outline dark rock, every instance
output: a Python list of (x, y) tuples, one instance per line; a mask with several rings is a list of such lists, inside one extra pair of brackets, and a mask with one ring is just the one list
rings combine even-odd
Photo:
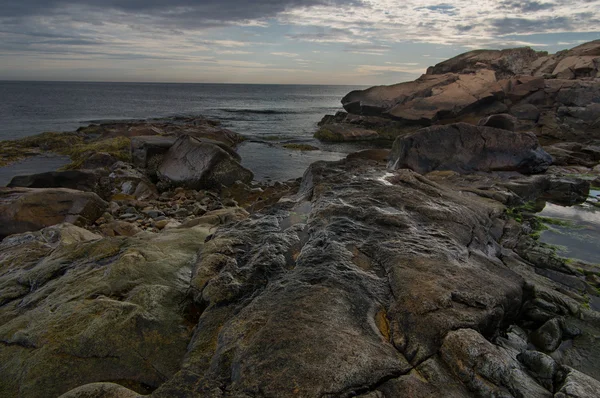
[(386, 164), (389, 159), (390, 153), (390, 149), (368, 149), (355, 152), (351, 153), (347, 155), (347, 159), (352, 160), (352, 159), (357, 160), (372, 160), (380, 162), (385, 162)]
[(451, 170), (459, 172), (488, 171), (517, 171), (524, 174), (542, 173), (550, 166), (551, 158), (540, 146), (534, 134), (528, 133), (518, 133), (487, 127), (471, 125), (464, 123), (450, 125), (429, 127), (403, 138), (398, 138), (394, 143), (388, 166), (392, 169), (409, 168), (420, 173), (425, 173), (435, 170)]
[(9, 235), (32, 231), (36, 231), (45, 227), (66, 222), (78, 225), (90, 225), (106, 211), (108, 204), (94, 193), (62, 188), (0, 188), (0, 240)]
[(537, 121), (540, 115), (540, 111), (535, 105), (529, 104), (523, 104), (511, 108), (510, 112), (515, 118), (524, 120)]
[(22, 176), (15, 176), (7, 186), (8, 187), (46, 188), (66, 188), (89, 192), (94, 192), (98, 191), (98, 187), (102, 174), (96, 171), (82, 170), (69, 170), (67, 171), (55, 171), (37, 174)]
[(221, 185), (232, 186), (237, 180), (248, 183), (253, 179), (253, 173), (241, 166), (231, 154), (220, 147), (211, 143), (201, 141), (189, 136), (181, 136), (165, 155), (158, 171), (159, 178), (167, 184), (186, 187), (192, 189), (204, 189), (212, 187), (220, 188)]
[(519, 122), (514, 116), (507, 114), (495, 114), (479, 120), (478, 125), (483, 126), (501, 129), (511, 131), (516, 131)]
[(92, 169), (105, 168), (109, 168), (119, 160), (109, 153), (101, 152), (97, 152), (86, 158), (81, 165), (81, 169)]
[(545, 352), (553, 352), (560, 346), (563, 337), (560, 322), (558, 318), (553, 318), (545, 323), (538, 329), (531, 334), (530, 338), (532, 342), (536, 347)]
[(526, 366), (528, 370), (540, 383), (545, 388), (550, 391), (554, 391), (553, 381), (559, 367), (555, 360), (549, 356), (540, 352), (528, 350), (517, 355), (517, 359)]
[(139, 136), (131, 139), (131, 156), (133, 165), (140, 168), (147, 168), (149, 160), (153, 157), (164, 155), (175, 142), (177, 137), (171, 136), (161, 136), (155, 135), (153, 136)]
[(585, 374), (567, 366), (563, 366), (559, 372), (559, 381), (555, 396), (557, 398), (593, 398), (598, 396), (598, 391), (600, 391), (600, 382), (597, 380)]

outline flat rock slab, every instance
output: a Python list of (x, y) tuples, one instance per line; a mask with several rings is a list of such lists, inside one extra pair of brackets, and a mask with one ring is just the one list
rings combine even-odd
[(459, 172), (492, 171), (515, 171), (525, 174), (541, 173), (550, 166), (552, 159), (540, 146), (535, 135), (531, 133), (520, 133), (483, 126), (476, 126), (464, 123), (424, 128), (409, 136), (397, 139), (394, 143), (388, 166), (392, 169), (409, 168), (420, 173), (426, 173), (436, 170), (450, 170)]
[(7, 186), (9, 187), (44, 188), (66, 188), (89, 192), (94, 192), (97, 188), (101, 173), (90, 170), (69, 170), (65, 171), (54, 171), (43, 173), (19, 176), (15, 176)]
[(66, 222), (78, 225), (89, 225), (102, 215), (109, 205), (94, 193), (62, 188), (0, 188), (0, 238), (19, 233), (38, 230), (48, 226)]

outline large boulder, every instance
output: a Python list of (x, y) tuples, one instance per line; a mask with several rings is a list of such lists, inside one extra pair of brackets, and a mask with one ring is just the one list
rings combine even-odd
[(182, 186), (192, 189), (204, 189), (212, 187), (231, 186), (238, 180), (247, 183), (253, 180), (252, 172), (241, 166), (232, 153), (213, 143), (200, 140), (190, 136), (180, 136), (165, 155), (163, 160), (158, 170), (159, 179), (168, 185)]
[(13, 234), (39, 230), (45, 227), (65, 222), (80, 225), (90, 225), (104, 213), (109, 205), (94, 193), (62, 188), (0, 188), (0, 239)]
[(483, 126), (476, 126), (464, 123), (424, 128), (409, 136), (397, 139), (394, 143), (388, 166), (392, 169), (409, 168), (420, 173), (426, 173), (436, 170), (451, 170), (459, 172), (489, 171), (515, 171), (525, 174), (531, 174), (544, 172), (550, 166), (552, 159), (540, 146), (534, 134), (530, 133), (520, 133)]

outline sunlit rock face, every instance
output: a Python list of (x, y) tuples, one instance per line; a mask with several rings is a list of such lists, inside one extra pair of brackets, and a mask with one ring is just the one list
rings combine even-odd
[(364, 128), (376, 131), (383, 138), (393, 138), (413, 132), (415, 126), (427, 126), (460, 121), (476, 124), (479, 119), (490, 115), (508, 113), (517, 118), (516, 131), (532, 131), (544, 141), (578, 141), (600, 138), (600, 125), (596, 122), (600, 117), (600, 84), (598, 80), (600, 60), (600, 41), (596, 40), (553, 55), (524, 48), (501, 50), (476, 50), (460, 55), (429, 68), (425, 74), (413, 81), (352, 91), (341, 100), (347, 113), (324, 119), (323, 124), (359, 125)]

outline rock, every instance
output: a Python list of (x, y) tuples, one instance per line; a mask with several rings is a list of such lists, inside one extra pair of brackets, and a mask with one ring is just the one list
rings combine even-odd
[(454, 373), (468, 388), (479, 396), (490, 396), (509, 397), (513, 396), (534, 397), (553, 397), (552, 393), (542, 387), (519, 366), (516, 360), (509, 353), (485, 340), (480, 334), (471, 329), (460, 329), (448, 333), (441, 348), (441, 357)]
[(86, 158), (81, 165), (81, 169), (92, 169), (105, 168), (109, 168), (119, 160), (109, 153), (103, 152), (97, 152)]
[(540, 111), (535, 105), (529, 104), (521, 104), (511, 108), (511, 115), (518, 119), (523, 120), (537, 121), (540, 115)]
[[(244, 140), (242, 136), (229, 130), (220, 127), (218, 122), (198, 117), (177, 117), (173, 118), (146, 120), (123, 121), (102, 123), (80, 128), (78, 132), (82, 133), (99, 135), (104, 138), (117, 137), (123, 137), (174, 136), (176, 137), (186, 135), (217, 141), (231, 147)], [(163, 138), (157, 138), (158, 141)]]
[(561, 370), (560, 383), (557, 389), (556, 398), (593, 398), (598, 396), (598, 391), (600, 391), (600, 382), (597, 380), (572, 368), (564, 366)]
[(76, 388), (60, 396), (59, 398), (140, 398), (142, 396), (120, 385), (112, 383), (92, 383)]
[(516, 131), (519, 122), (514, 116), (507, 114), (496, 114), (487, 117), (480, 120), (478, 124), (479, 126), (483, 126), (501, 129), (511, 131)]
[(248, 183), (253, 179), (253, 173), (241, 166), (231, 154), (220, 147), (211, 143), (203, 142), (189, 136), (181, 136), (169, 150), (165, 156), (158, 170), (159, 178), (165, 183), (176, 186), (181, 186), (191, 189), (204, 189), (212, 187), (220, 188), (222, 184), (229, 187), (239, 180)]
[(176, 137), (172, 136), (160, 136), (154, 135), (152, 136), (139, 136), (131, 139), (131, 152), (132, 162), (135, 167), (143, 168), (147, 168), (150, 160), (154, 157), (162, 157), (176, 141)]
[(379, 138), (379, 134), (375, 131), (362, 128), (347, 124), (329, 124), (322, 127), (314, 134), (314, 137), (322, 141), (336, 142), (355, 141), (373, 140)]
[(82, 226), (91, 224), (104, 213), (109, 205), (95, 194), (90, 192), (85, 192), (63, 188), (0, 188), (0, 240), (9, 235), (31, 231), (35, 231), (45, 227), (65, 222)]
[(437, 64), (427, 70), (427, 75), (438, 75), (451, 72), (458, 73), (467, 70), (475, 70), (483, 68), (487, 68), (493, 70), (499, 78), (503, 78), (525, 74), (531, 63), (543, 56), (548, 54), (544, 52), (537, 52), (528, 47), (520, 48), (500, 50), (476, 50), (461, 54), (455, 57)]
[(562, 341), (562, 330), (559, 319), (553, 318), (545, 323), (538, 329), (531, 334), (530, 338), (533, 344), (541, 350), (545, 352), (553, 352), (558, 348)]
[(517, 355), (517, 359), (526, 366), (529, 372), (534, 375), (534, 376), (543, 387), (550, 391), (554, 391), (554, 379), (559, 367), (555, 360), (549, 356), (540, 352), (528, 350)]
[[(558, 317), (563, 336), (572, 336), (576, 327), (582, 333), (553, 353), (557, 361), (597, 378), (599, 322), (594, 310), (582, 308), (584, 297), (537, 272), (540, 265), (526, 259), (518, 249), (520, 241), (528, 241), (528, 252), (542, 246), (525, 233), (525, 225), (507, 217), (506, 205), (527, 202), (507, 187), (513, 184), (527, 194), (540, 189), (553, 175), (527, 177), (509, 173), (429, 173), (426, 177), (408, 169), (390, 170), (378, 161), (344, 160), (337, 162), (316, 162), (306, 171), (299, 190), (252, 214), (237, 207), (223, 208), (159, 233), (141, 232), (132, 237), (103, 238), (73, 235), (82, 242), (66, 245), (42, 231), (8, 237), (0, 246), (0, 396), (57, 396), (71, 390), (75, 394), (168, 397), (210, 396), (345, 397), (433, 397), (442, 396), (551, 397), (568, 383), (570, 391), (584, 391), (594, 384), (562, 367), (556, 373), (552, 391), (543, 387), (551, 367), (545, 357), (517, 360), (518, 353), (527, 350), (527, 333)], [(227, 202), (230, 196), (178, 189), (161, 196), (162, 201), (123, 200), (121, 212), (145, 212), (157, 207), (171, 213), (200, 203), (209, 209)], [(236, 183), (233, 188), (249, 193), (258, 186)], [(285, 183), (255, 191), (264, 195), (271, 189), (285, 189)]]
[(45, 188), (66, 188), (89, 192), (96, 192), (100, 190), (99, 185), (102, 174), (94, 171), (84, 170), (69, 170), (67, 171), (55, 171), (37, 174), (22, 176), (15, 176), (6, 187)]
[(487, 127), (459, 123), (450, 125), (425, 128), (409, 136), (397, 139), (394, 143), (388, 167), (392, 169), (409, 168), (420, 173), (427, 173), (434, 170), (451, 170), (459, 172), (488, 171), (517, 171), (525, 174), (542, 173), (550, 166), (551, 158), (540, 146), (534, 134), (528, 133), (518, 133)]
[(154, 199), (158, 196), (156, 186), (143, 174), (129, 164), (122, 162), (116, 162), (111, 168), (111, 172), (109, 175), (111, 190), (111, 196), (125, 195), (140, 200)]
[(100, 231), (106, 236), (131, 236), (135, 235), (141, 231), (141, 229), (135, 225), (128, 222), (120, 221), (112, 221), (108, 223), (104, 224), (100, 227)]
[(521, 131), (532, 131), (549, 142), (558, 140), (581, 141), (600, 138), (599, 109), (600, 100), (599, 57), (600, 41), (596, 40), (570, 50), (551, 55), (524, 48), (501, 50), (478, 50), (462, 54), (428, 69), (427, 73), (414, 81), (353, 91), (342, 98), (342, 103), (348, 114), (340, 113), (323, 119), (321, 126), (351, 124), (375, 131), (383, 138), (388, 130), (393, 137), (403, 136), (410, 132), (408, 127), (423, 126), (461, 122), (476, 123), (483, 116), (510, 113), (520, 121), (516, 127)]
[[(80, 386), (111, 380), (122, 385), (107, 384), (83, 387), (66, 396), (103, 396), (129, 397), (149, 394), (178, 371), (196, 320), (198, 310), (186, 300), (189, 283), (182, 275), (190, 275), (190, 264), (209, 232), (207, 228), (175, 229), (158, 234), (141, 233), (133, 237), (101, 238), (84, 230), (74, 241), (73, 227), (65, 224), (26, 234), (32, 237), (18, 245), (7, 246), (4, 241), (0, 245), (0, 390), (1, 397), (39, 397), (41, 391), (43, 396), (55, 397)], [(48, 236), (59, 232), (61, 239), (49, 244)]]
[(155, 223), (155, 227), (159, 229), (160, 230), (164, 229), (168, 224), (172, 222), (173, 221), (168, 219), (164, 219), (162, 220), (157, 220)]

